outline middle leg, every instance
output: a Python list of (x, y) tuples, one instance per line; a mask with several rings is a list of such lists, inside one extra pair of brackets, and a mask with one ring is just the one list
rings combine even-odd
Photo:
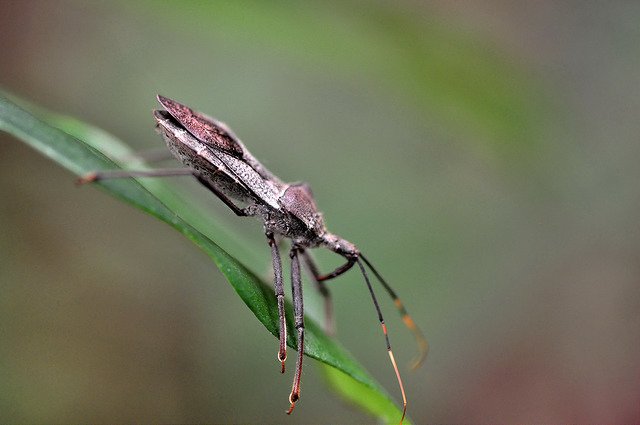
[(294, 320), (297, 333), (297, 349), (298, 353), (295, 373), (293, 381), (291, 394), (289, 395), (290, 407), (286, 414), (291, 414), (300, 395), (301, 378), (303, 362), (304, 348), (304, 335), (305, 331), (304, 324), (303, 297), (299, 258), (298, 259), (299, 249), (295, 244), (290, 251), (291, 263), (292, 294), (294, 310)]
[(267, 232), (266, 235), (272, 253), (272, 257), (274, 273), (274, 287), (277, 300), (279, 324), (279, 344), (278, 359), (281, 363), (281, 373), (285, 373), (285, 363), (287, 355), (286, 348), (287, 331), (286, 326), (284, 302), (284, 294), (281, 259), (277, 243), (272, 232)]

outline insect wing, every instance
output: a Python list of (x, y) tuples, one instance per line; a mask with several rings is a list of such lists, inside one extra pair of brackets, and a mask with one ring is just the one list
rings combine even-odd
[[(275, 209), (281, 208), (278, 202), (279, 190), (275, 183), (265, 177), (265, 169), (261, 174), (262, 166), (250, 154), (246, 155), (248, 160), (255, 164), (255, 168), (249, 163), (243, 159), (244, 148), (231, 131), (216, 121), (204, 116), (181, 104), (165, 97), (158, 95), (158, 100), (168, 111), (155, 111), (155, 116), (165, 136), (173, 141), (173, 150), (185, 164), (199, 170), (203, 169), (210, 173), (219, 170), (232, 179), (239, 188), (234, 188), (233, 192), (238, 192), (240, 187), (250, 193), (255, 200), (266, 204)], [(181, 152), (186, 145), (193, 152), (189, 153)], [(256, 167), (261, 167), (257, 172)], [(192, 159), (197, 156), (197, 160)]]
[(278, 201), (279, 191), (275, 184), (271, 181), (262, 177), (255, 169), (245, 162), (233, 156), (221, 151), (213, 153), (235, 176), (239, 180), (261, 201), (276, 209), (281, 209)]
[(243, 147), (232, 132), (224, 125), (195, 111), (184, 105), (171, 99), (158, 95), (157, 98), (161, 105), (187, 130), (194, 136), (212, 149), (223, 151), (237, 158), (242, 158), (244, 151)]
[(169, 148), (174, 155), (189, 167), (193, 168), (197, 171), (210, 173), (221, 172), (232, 175), (231, 171), (226, 169), (224, 163), (214, 156), (208, 153), (206, 146), (181, 126), (175, 120), (167, 111), (159, 110), (155, 110), (154, 114), (157, 124), (158, 129), (167, 143)]

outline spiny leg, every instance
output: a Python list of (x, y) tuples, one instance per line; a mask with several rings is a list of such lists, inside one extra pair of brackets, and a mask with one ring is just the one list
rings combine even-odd
[(408, 313), (402, 302), (396, 293), (366, 258), (361, 253), (360, 258), (366, 263), (392, 299), (401, 316), (403, 321), (406, 326), (413, 334), (418, 344), (419, 350), (419, 354), (412, 362), (411, 369), (415, 369), (421, 366), (424, 362), (428, 353), (429, 347), (427, 339)]
[(407, 401), (404, 387), (390, 343), (386, 325), (383, 317), (376, 297), (370, 282), (366, 271), (361, 261), (358, 258), (357, 263), (363, 275), (374, 304), (385, 339), (387, 347), (388, 354), (394, 370), (400, 388), (403, 401), (403, 412), (400, 421), (400, 425), (401, 425), (406, 414), (407, 405)]
[(293, 246), (290, 252), (291, 263), (292, 294), (294, 309), (294, 317), (295, 327), (297, 331), (297, 348), (298, 354), (295, 373), (292, 386), (292, 390), (289, 399), (291, 404), (287, 414), (291, 414), (300, 395), (300, 388), (304, 350), (304, 335), (305, 331), (304, 324), (304, 317), (302, 285), (299, 260), (298, 255), (298, 247)]
[(282, 273), (282, 267), (280, 255), (277, 243), (276, 242), (273, 233), (267, 232), (266, 234), (272, 255), (274, 274), (274, 280), (275, 294), (277, 299), (279, 323), (279, 344), (278, 359), (281, 363), (281, 373), (285, 373), (285, 363), (287, 355), (286, 350), (286, 343), (287, 333), (285, 317), (283, 280)]
[(315, 262), (310, 254), (306, 251), (300, 250), (306, 266), (312, 276), (318, 290), (323, 298), (325, 314), (325, 331), (330, 335), (335, 335), (335, 324), (331, 296), (327, 286), (323, 280), (319, 280), (321, 276)]

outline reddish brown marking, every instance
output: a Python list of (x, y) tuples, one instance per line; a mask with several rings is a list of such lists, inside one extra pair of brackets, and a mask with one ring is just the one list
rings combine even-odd
[(294, 409), (296, 403), (299, 399), (300, 380), (301, 376), (297, 374), (292, 391), (290, 394), (289, 398), (290, 406), (287, 412), (285, 412), (289, 415), (290, 415)]
[(361, 255), (362, 260), (368, 265), (393, 300), (396, 307), (400, 314), (405, 325), (413, 334), (419, 346), (420, 351), (417, 357), (412, 362), (412, 368), (415, 369), (421, 366), (425, 360), (428, 353), (429, 347), (428, 342), (420, 329), (409, 315), (406, 310), (401, 301), (395, 292), (385, 280), (377, 271), (364, 255)]
[(291, 403), (290, 407), (287, 411), (286, 413), (289, 415), (291, 414), (295, 407), (295, 401), (291, 401), (291, 397), (292, 398), (290, 395), (290, 403)]
[(290, 403), (290, 407), (286, 414), (291, 414), (295, 407), (296, 402), (299, 400), (300, 396), (301, 379), (302, 367), (302, 363), (304, 352), (303, 348), (304, 344), (304, 333), (299, 334), (299, 338), (298, 357), (296, 365), (297, 368), (295, 374), (291, 392), (289, 398)]
[(186, 129), (195, 137), (210, 147), (224, 151), (238, 158), (242, 158), (243, 154), (242, 147), (229, 132), (211, 120), (186, 106), (168, 98), (158, 95), (157, 97), (162, 106)]
[(415, 322), (413, 320), (408, 314), (404, 314), (406, 315), (403, 315), (402, 319), (406, 326), (412, 330), (415, 330), (416, 328)]
[(283, 330), (283, 334), (284, 334), (280, 339), (280, 343), (278, 355), (278, 359), (281, 363), (281, 373), (285, 373), (285, 363), (287, 358), (286, 339), (286, 327), (284, 327)]
[(93, 182), (97, 180), (98, 174), (97, 172), (90, 172), (80, 177), (76, 180), (76, 184), (78, 185), (82, 185)]

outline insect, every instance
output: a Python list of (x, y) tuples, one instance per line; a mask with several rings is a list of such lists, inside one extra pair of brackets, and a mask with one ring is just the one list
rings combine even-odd
[[(153, 111), (157, 129), (165, 141), (171, 154), (184, 164), (186, 168), (135, 171), (125, 170), (100, 171), (87, 174), (79, 179), (79, 184), (112, 178), (191, 175), (212, 192), (238, 216), (258, 218), (262, 220), (267, 241), (271, 251), (279, 321), (279, 347), (277, 358), (284, 374), (287, 355), (286, 339), (285, 300), (281, 259), (276, 237), (291, 239), (290, 250), (293, 309), (298, 352), (287, 414), (291, 414), (300, 396), (305, 330), (300, 258), (301, 256), (324, 300), (325, 308), (325, 327), (330, 333), (333, 329), (331, 299), (325, 282), (341, 275), (357, 264), (361, 272), (374, 304), (386, 343), (388, 353), (400, 390), (403, 402), (402, 422), (406, 414), (407, 400), (404, 387), (392, 349), (383, 316), (367, 272), (368, 267), (394, 302), (405, 324), (415, 336), (420, 352), (413, 364), (414, 368), (419, 367), (426, 357), (428, 346), (426, 339), (407, 312), (400, 299), (386, 281), (354, 244), (328, 231), (317, 207), (310, 188), (306, 183), (284, 183), (256, 160), (243, 144), (226, 125), (171, 99), (158, 95), (157, 99), (163, 108)], [(347, 261), (328, 274), (321, 274), (307, 249), (324, 247), (343, 257)]]

